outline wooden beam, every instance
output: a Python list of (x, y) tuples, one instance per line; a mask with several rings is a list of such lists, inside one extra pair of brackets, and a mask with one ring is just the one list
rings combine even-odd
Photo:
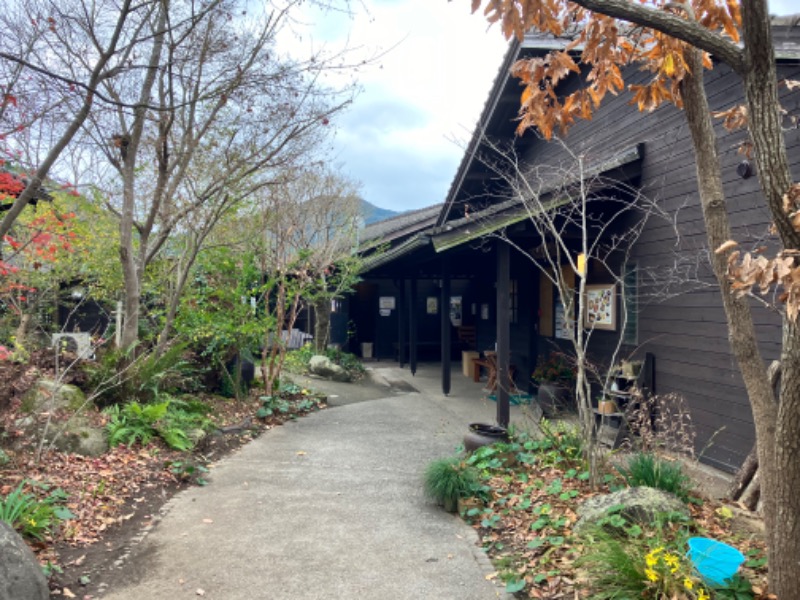
[(417, 308), (417, 283), (416, 276), (412, 276), (410, 283), (409, 312), (409, 362), (412, 375), (416, 375), (417, 365), (417, 316), (416, 312)]

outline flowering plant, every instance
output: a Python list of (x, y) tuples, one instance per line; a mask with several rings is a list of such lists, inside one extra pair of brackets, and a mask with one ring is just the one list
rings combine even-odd
[(710, 596), (708, 591), (692, 570), (691, 565), (687, 559), (679, 554), (671, 552), (660, 546), (647, 553), (644, 558), (643, 572), (648, 585), (656, 598), (675, 598), (679, 597), (696, 600), (709, 600)]
[(546, 361), (540, 361), (532, 374), (532, 379), (538, 383), (547, 382), (558, 382), (571, 384), (575, 379), (575, 370), (567, 356), (559, 352), (552, 352)]

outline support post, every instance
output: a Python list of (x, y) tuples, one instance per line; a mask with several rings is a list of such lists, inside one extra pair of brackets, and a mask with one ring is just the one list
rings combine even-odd
[(412, 375), (416, 375), (417, 365), (417, 279), (414, 275), (410, 282), (409, 315), (409, 364)]
[(399, 291), (398, 296), (398, 304), (397, 308), (398, 322), (398, 360), (400, 368), (404, 367), (406, 352), (406, 318), (405, 307), (406, 285), (404, 279), (400, 279), (397, 287)]
[(508, 427), (510, 418), (510, 404), (509, 399), (510, 379), (509, 375), (510, 353), (510, 253), (509, 245), (502, 240), (497, 240), (497, 270), (496, 303), (497, 308), (496, 319), (497, 349), (497, 384), (496, 388), (497, 422), (501, 427)]
[(449, 395), (451, 387), (451, 336), (450, 311), (450, 283), (449, 260), (446, 256), (443, 256), (441, 266), (440, 322), (441, 330), (441, 377), (442, 391), (445, 396)]

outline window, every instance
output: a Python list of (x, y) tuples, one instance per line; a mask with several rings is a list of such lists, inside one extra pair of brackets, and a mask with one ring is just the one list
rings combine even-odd
[(623, 310), (621, 317), (624, 321), (622, 343), (630, 345), (638, 345), (638, 315), (639, 311), (638, 302), (638, 271), (636, 263), (626, 263), (623, 270), (623, 292), (622, 296)]

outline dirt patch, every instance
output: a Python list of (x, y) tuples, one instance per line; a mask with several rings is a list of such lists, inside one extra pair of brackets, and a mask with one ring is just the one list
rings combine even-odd
[[(120, 508), (120, 517), (104, 531), (96, 542), (88, 545), (76, 545), (63, 541), (56, 543), (54, 550), (60, 569), (51, 578), (51, 598), (77, 597), (86, 600), (99, 597), (107, 590), (116, 588), (137, 575), (129, 570), (135, 566), (126, 561), (132, 550), (163, 517), (165, 504), (178, 492), (197, 483), (180, 478), (167, 466), (164, 471), (172, 476), (141, 486), (139, 494), (125, 502)], [(203, 447), (203, 452), (194, 453), (192, 460), (199, 464), (206, 464), (222, 459), (273, 426), (257, 424), (243, 432), (214, 435)], [(146, 567), (141, 556), (137, 556), (137, 571)], [(184, 455), (184, 462), (188, 462)]]

